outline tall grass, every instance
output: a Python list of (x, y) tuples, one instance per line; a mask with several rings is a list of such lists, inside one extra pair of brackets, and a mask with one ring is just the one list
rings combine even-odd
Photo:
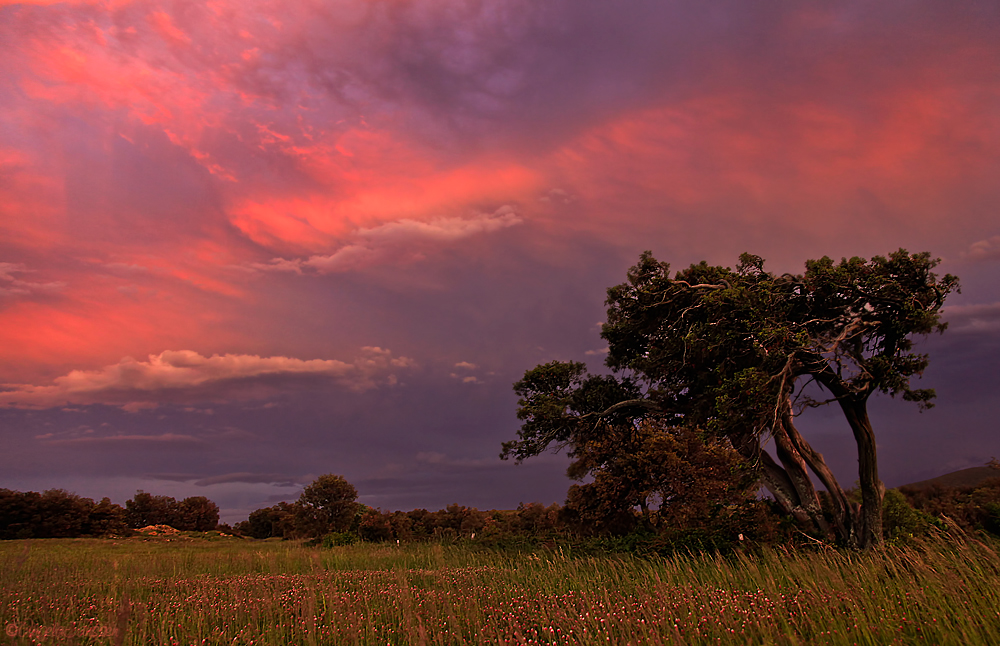
[(766, 550), (759, 554), (710, 555), (640, 558), (626, 555), (577, 557), (564, 551), (494, 552), (461, 545), (356, 545), (325, 550), (284, 542), (164, 542), (77, 540), (12, 541), (0, 543), (0, 622), (12, 643), (203, 644), (719, 644), (1000, 644), (1000, 558), (993, 544), (943, 539), (868, 553)]

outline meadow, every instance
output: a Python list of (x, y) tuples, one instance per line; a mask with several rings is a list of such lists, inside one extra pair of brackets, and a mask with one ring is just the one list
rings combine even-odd
[(286, 541), (175, 539), (54, 539), (0, 542), (0, 643), (288, 645), (301, 644), (1000, 644), (1000, 556), (995, 543), (945, 537), (869, 552), (769, 548), (727, 555), (692, 554), (646, 558), (627, 554), (583, 555), (567, 549), (493, 550), (467, 543), (363, 544), (324, 549)]

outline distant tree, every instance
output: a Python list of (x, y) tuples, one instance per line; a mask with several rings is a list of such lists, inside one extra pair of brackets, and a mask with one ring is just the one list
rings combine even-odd
[(457, 503), (453, 503), (437, 513), (436, 528), (444, 533), (455, 536), (468, 536), (482, 528), (484, 524), (483, 514), (473, 507), (468, 507)]
[(366, 507), (362, 513), (358, 533), (361, 539), (368, 542), (382, 542), (392, 540), (396, 535), (392, 521), (392, 516), (377, 509), (370, 508)]
[(272, 507), (259, 509), (250, 513), (247, 521), (239, 522), (235, 528), (240, 534), (258, 539), (263, 539), (273, 537), (284, 537), (294, 526), (294, 518), (295, 508), (290, 503), (280, 503)]
[(433, 531), (433, 518), (432, 513), (425, 509), (419, 508), (405, 513), (407, 517), (411, 534), (414, 538), (420, 539), (425, 538), (431, 535)]
[[(650, 417), (665, 427), (688, 427), (728, 440), (787, 512), (817, 532), (852, 545), (868, 546), (881, 542), (883, 486), (878, 476), (875, 435), (866, 410), (869, 396), (880, 391), (928, 407), (934, 391), (910, 388), (910, 380), (927, 366), (927, 356), (912, 352), (912, 335), (944, 330), (939, 313), (947, 294), (959, 288), (955, 276), (939, 278), (932, 271), (938, 262), (925, 253), (911, 255), (902, 249), (884, 258), (807, 261), (805, 275), (775, 275), (763, 270), (763, 259), (744, 253), (736, 270), (700, 263), (671, 276), (668, 264), (656, 261), (648, 251), (628, 273), (626, 283), (608, 289), (608, 316), (601, 335), (609, 344), (608, 364), (614, 376), (587, 376), (583, 364), (554, 362), (529, 371), (518, 385), (520, 430), (518, 440), (505, 443), (501, 456), (519, 460), (536, 455), (555, 445), (577, 455), (595, 436), (633, 427)], [(821, 456), (799, 433), (794, 423), (796, 408), (838, 403), (853, 434), (859, 457), (860, 506), (852, 504)], [(825, 513), (809, 471), (830, 491), (829, 513)], [(818, 401), (811, 398), (805, 384), (817, 384), (830, 398)], [(761, 448), (766, 437), (773, 438), (778, 461)]]
[(152, 524), (167, 524), (179, 529), (214, 528), (218, 520), (218, 507), (205, 497), (193, 497), (178, 503), (171, 497), (155, 496), (139, 491), (124, 509), (106, 497), (99, 502), (59, 489), (48, 490), (41, 494), (34, 492), (22, 492), (0, 489), (0, 539), (37, 538), (64, 538), (84, 536), (128, 535), (131, 527), (139, 528)]
[(85, 534), (95, 536), (126, 535), (129, 531), (125, 509), (118, 505), (111, 502), (109, 498), (105, 497), (91, 507), (86, 527)]
[(354, 486), (338, 475), (328, 474), (319, 477), (312, 483), (306, 487), (295, 504), (295, 515), (299, 531), (308, 536), (320, 536), (332, 532), (344, 532), (350, 529), (359, 509), (355, 502), (358, 494)]
[(36, 537), (36, 528), (40, 525), (42, 516), (41, 495), (36, 492), (30, 492), (24, 493), (7, 489), (0, 489), (0, 538), (7, 540), (31, 538)]
[(178, 513), (178, 502), (172, 497), (155, 495), (139, 490), (132, 499), (126, 501), (126, 520), (129, 527), (138, 529), (152, 525), (172, 525), (181, 523)]
[(1000, 477), (990, 478), (975, 485), (952, 487), (946, 487), (939, 485), (918, 488), (905, 486), (900, 489), (910, 505), (917, 510), (938, 518), (946, 518), (960, 527), (969, 531), (984, 529), (1000, 536)]
[(219, 517), (219, 508), (214, 502), (203, 496), (187, 497), (178, 504), (175, 514), (177, 524), (173, 526), (179, 530), (193, 531), (211, 531), (218, 525)]
[(19, 492), (0, 488), (0, 539), (49, 538), (69, 538), (83, 536), (101, 536), (111, 534), (122, 534), (128, 531), (124, 523), (124, 509), (105, 498), (97, 505), (90, 499), (59, 489), (48, 490), (41, 494), (34, 492)]
[(883, 505), (883, 526), (884, 538), (892, 540), (905, 540), (915, 536), (926, 534), (935, 521), (932, 516), (911, 506), (904, 494), (897, 489), (888, 489), (885, 494)]
[(88, 517), (94, 505), (93, 500), (81, 497), (61, 489), (46, 490), (38, 501), (39, 507), (39, 520), (34, 530), (35, 537), (45, 538), (64, 538), (77, 537), (84, 534), (88, 523)]
[(559, 528), (561, 507), (557, 504), (546, 506), (537, 502), (530, 503), (519, 503), (513, 518), (512, 528), (518, 533), (536, 536), (549, 536)]

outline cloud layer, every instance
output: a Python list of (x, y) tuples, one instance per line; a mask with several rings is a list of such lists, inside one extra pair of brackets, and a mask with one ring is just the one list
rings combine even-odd
[(206, 357), (189, 350), (163, 352), (149, 357), (148, 361), (138, 361), (130, 357), (96, 371), (75, 370), (54, 380), (53, 385), (7, 385), (0, 393), (0, 406), (44, 408), (76, 404), (120, 404), (128, 410), (138, 410), (165, 401), (211, 401), (263, 397), (276, 391), (264, 381), (296, 377), (325, 378), (348, 390), (363, 391), (384, 384), (396, 384), (396, 371), (414, 367), (413, 360), (403, 357), (393, 357), (390, 351), (375, 347), (366, 347), (355, 361), (348, 363), (336, 360), (304, 360), (286, 357), (265, 357), (229, 354)]
[(454, 242), (473, 235), (492, 232), (520, 224), (522, 220), (511, 206), (502, 206), (492, 214), (481, 214), (468, 218), (438, 218), (426, 222), (404, 219), (367, 229), (360, 229), (352, 234), (351, 241), (332, 254), (290, 259), (276, 258), (267, 263), (251, 263), (252, 268), (264, 271), (289, 271), (297, 273), (309, 270), (322, 274), (362, 269), (368, 266), (401, 260), (403, 258), (420, 259), (427, 248), (437, 244)]
[[(949, 377), (938, 392), (969, 398), (995, 383), (1000, 287), (1000, 15), (994, 3), (861, 1), (828, 4), (574, 0), (215, 0), (201, 3), (158, 0), (0, 1), (0, 385), (1, 473), (111, 473), (134, 478), (155, 473), (198, 474), (176, 482), (257, 492), (331, 469), (378, 486), (379, 504), (421, 504), (414, 491), (451, 503), (471, 489), (532, 495), (516, 468), (472, 474), (450, 456), (493, 456), (518, 428), (511, 385), (532, 365), (556, 359), (602, 361), (604, 344), (592, 322), (604, 317), (603, 297), (645, 248), (677, 268), (702, 260), (731, 266), (744, 250), (764, 256), (774, 271), (800, 271), (806, 258), (884, 254), (899, 247), (936, 254), (964, 285), (945, 310), (951, 326), (931, 363)], [(945, 424), (931, 412), (904, 427), (956, 425), (963, 439), (886, 462), (899, 473), (1000, 453), (982, 404), (965, 400)], [(566, 490), (561, 462), (531, 481), (549, 502)], [(415, 457), (436, 475), (417, 487), (414, 473), (384, 476)], [(824, 450), (851, 471), (855, 459), (837, 443)], [(92, 444), (88, 460), (52, 460)], [(189, 451), (182, 459), (155, 448), (175, 445)]]

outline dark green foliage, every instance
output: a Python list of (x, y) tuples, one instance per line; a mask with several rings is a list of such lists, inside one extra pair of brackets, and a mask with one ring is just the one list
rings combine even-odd
[(130, 531), (126, 519), (126, 511), (119, 505), (112, 503), (109, 498), (105, 497), (92, 507), (85, 527), (84, 534), (94, 536), (127, 535)]
[(391, 515), (381, 513), (378, 509), (366, 508), (359, 523), (358, 536), (363, 540), (367, 542), (382, 542), (392, 540), (395, 534)]
[(985, 530), (997, 536), (1000, 536), (1000, 502), (988, 502), (983, 507), (985, 513), (982, 523)]
[(215, 528), (219, 519), (219, 508), (215, 503), (203, 496), (190, 497), (180, 501), (168, 496), (153, 495), (139, 490), (132, 499), (126, 501), (125, 518), (128, 525), (135, 529), (153, 525), (167, 525), (182, 531), (209, 531)]
[(131, 528), (140, 528), (153, 525), (171, 525), (176, 521), (175, 512), (177, 505), (176, 499), (168, 496), (158, 496), (139, 490), (134, 497), (126, 502), (126, 520)]
[(239, 534), (258, 539), (277, 537), (292, 536), (295, 524), (295, 510), (292, 504), (286, 503), (280, 503), (276, 506), (256, 510), (250, 513), (248, 520), (237, 523), (234, 529)]
[(357, 497), (357, 490), (341, 476), (327, 474), (317, 478), (314, 482), (307, 486), (295, 504), (294, 512), (297, 532), (305, 536), (320, 536), (333, 532), (343, 532), (349, 530), (359, 510), (355, 501)]
[(210, 531), (218, 524), (219, 510), (216, 504), (204, 497), (191, 497), (179, 502), (170, 497), (153, 495), (140, 491), (122, 508), (105, 497), (99, 503), (62, 490), (50, 490), (41, 494), (34, 492), (21, 493), (0, 488), (0, 539), (30, 538), (65, 538), (89, 536), (127, 535), (132, 529), (149, 525), (164, 524), (183, 531)]
[[(582, 532), (619, 534), (629, 531), (637, 525), (666, 532), (672, 528), (701, 527), (711, 524), (719, 517), (753, 501), (755, 490), (755, 474), (725, 440), (707, 436), (682, 427), (663, 427), (651, 418), (637, 425), (606, 428), (603, 434), (574, 449), (576, 459), (568, 471), (573, 477), (593, 476), (593, 482), (571, 487), (565, 511), (574, 516)], [(628, 439), (617, 438), (617, 432), (628, 433)]]
[(183, 531), (211, 531), (217, 527), (219, 519), (219, 508), (214, 502), (203, 496), (184, 498), (178, 505), (176, 518), (178, 524), (172, 526)]
[(907, 500), (905, 495), (897, 489), (891, 489), (886, 491), (883, 503), (883, 530), (885, 538), (896, 542), (903, 541), (919, 536), (925, 535), (931, 527), (937, 526), (939, 522), (932, 516), (912, 507)]
[(256, 510), (250, 514), (248, 520), (237, 524), (234, 530), (243, 535), (261, 539), (273, 537), (319, 539), (327, 534), (347, 532), (357, 533), (365, 515), (365, 507), (355, 502), (357, 495), (356, 489), (341, 476), (328, 474), (319, 477), (306, 487), (295, 503), (282, 502), (272, 507)]
[(329, 533), (323, 536), (321, 542), (322, 547), (330, 549), (334, 547), (341, 546), (351, 545), (358, 542), (359, 538), (356, 534), (345, 532), (335, 532), (333, 533)]
[(100, 536), (125, 534), (129, 531), (124, 521), (125, 511), (107, 498), (96, 504), (91, 500), (63, 490), (49, 490), (41, 494), (34, 492), (19, 492), (0, 488), (0, 539), (51, 538), (69, 538), (83, 536)]

